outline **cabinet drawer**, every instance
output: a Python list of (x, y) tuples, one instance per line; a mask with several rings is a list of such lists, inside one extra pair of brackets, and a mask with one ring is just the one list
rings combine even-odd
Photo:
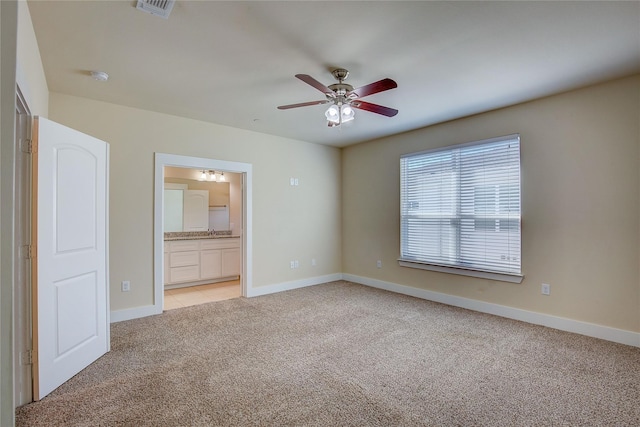
[(199, 250), (199, 240), (190, 240), (188, 241), (175, 241), (171, 242), (171, 252), (195, 251)]
[(198, 265), (193, 265), (195, 266), (190, 266), (170, 268), (170, 283), (186, 282), (199, 280), (200, 271)]
[(199, 263), (199, 251), (192, 251), (188, 252), (174, 252), (170, 253), (170, 268), (178, 267), (195, 265), (196, 267)]
[(200, 245), (201, 243), (200, 250), (214, 249), (218, 249), (235, 248), (239, 247), (239, 243), (238, 239), (221, 238), (219, 239), (211, 239), (201, 240)]

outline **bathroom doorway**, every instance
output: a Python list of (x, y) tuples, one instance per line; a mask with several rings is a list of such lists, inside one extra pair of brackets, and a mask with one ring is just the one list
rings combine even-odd
[(167, 310), (235, 298), (242, 296), (240, 275), (242, 222), (242, 174), (226, 171), (164, 166), (164, 202), (163, 206), (164, 220), (163, 226), (164, 238), (164, 300), (163, 309)]
[[(252, 215), (251, 190), (252, 164), (156, 153), (155, 166), (154, 241), (154, 310), (161, 313), (163, 309), (183, 307), (200, 301), (204, 302), (248, 295), (252, 291), (251, 257), (252, 249), (251, 222)], [(186, 216), (182, 219), (183, 229), (165, 232), (165, 224), (168, 220), (167, 228), (174, 227), (177, 222), (165, 208), (165, 199), (173, 200), (169, 194), (165, 195), (165, 186), (180, 188), (194, 200), (186, 202), (196, 206), (206, 204), (207, 213), (203, 214), (201, 209), (183, 211)], [(229, 185), (220, 187), (229, 189), (227, 193), (207, 190), (213, 188), (209, 174), (214, 172), (218, 183), (223, 173)], [(169, 292), (165, 293), (165, 283), (167, 283)], [(168, 302), (165, 307), (165, 294)]]

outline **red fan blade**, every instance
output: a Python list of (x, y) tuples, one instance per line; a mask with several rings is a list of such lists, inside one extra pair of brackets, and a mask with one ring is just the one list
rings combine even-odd
[(335, 97), (335, 92), (309, 75), (303, 74), (297, 74), (294, 76), (329, 96)]
[(355, 89), (347, 93), (346, 96), (353, 99), (360, 98), (384, 91), (398, 87), (395, 81), (388, 78), (384, 79)]
[(328, 100), (321, 100), (319, 101), (314, 101), (302, 103), (292, 104), (287, 105), (279, 106), (276, 108), (283, 110), (300, 107), (316, 105), (325, 104), (329, 102)]
[(398, 110), (383, 106), (362, 101), (354, 101), (350, 103), (352, 107), (372, 112), (386, 116), (391, 117), (395, 116), (398, 112)]

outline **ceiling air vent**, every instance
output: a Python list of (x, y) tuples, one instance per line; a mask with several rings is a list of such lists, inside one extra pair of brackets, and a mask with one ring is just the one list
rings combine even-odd
[(137, 0), (137, 9), (165, 19), (167, 20), (176, 0)]

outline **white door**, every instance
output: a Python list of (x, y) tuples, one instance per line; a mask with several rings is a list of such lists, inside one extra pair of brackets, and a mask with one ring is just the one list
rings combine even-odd
[(183, 231), (207, 231), (209, 227), (208, 220), (209, 222), (208, 212), (209, 194), (209, 190), (184, 190), (183, 222)]
[(108, 144), (104, 142), (46, 119), (35, 117), (33, 130), (34, 152), (33, 227), (33, 234), (36, 251), (33, 276), (34, 304), (33, 308), (34, 380), (34, 400), (41, 399), (109, 350), (108, 284), (108, 216)]

